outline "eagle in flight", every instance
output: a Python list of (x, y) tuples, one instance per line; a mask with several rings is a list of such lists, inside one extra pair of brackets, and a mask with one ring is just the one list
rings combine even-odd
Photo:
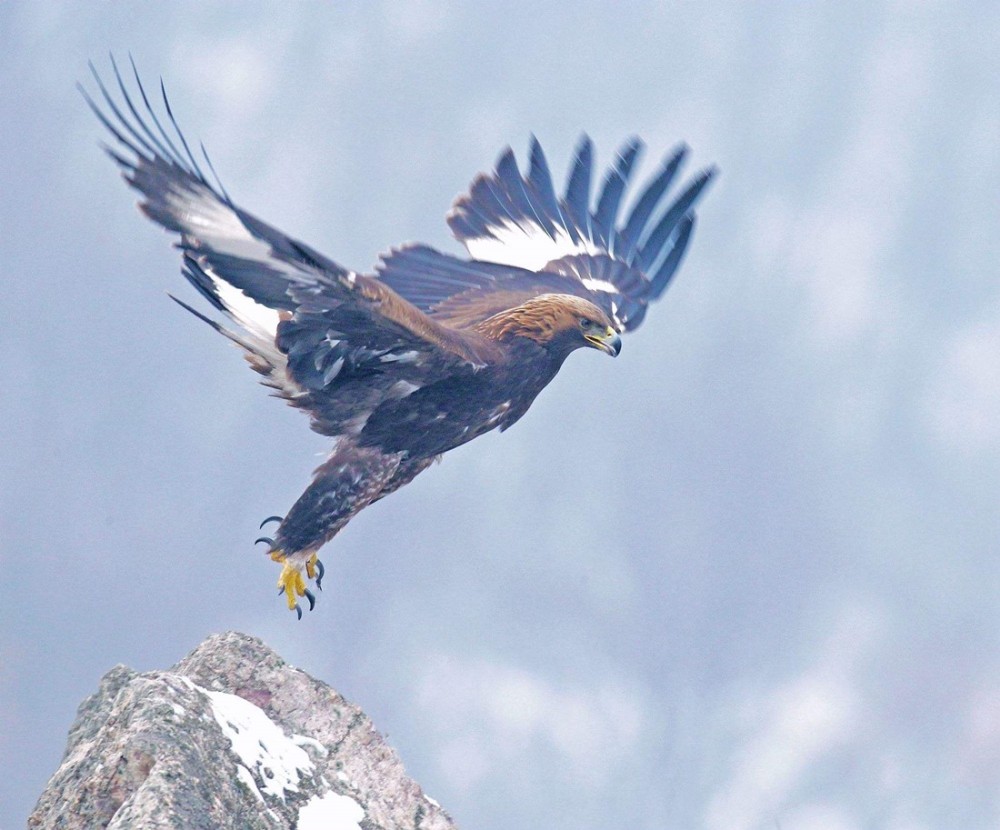
[(224, 326), (174, 297), (178, 303), (243, 349), (248, 362), (274, 394), (310, 414), (312, 429), (335, 440), (333, 449), (301, 496), (278, 522), (273, 538), (264, 537), (272, 559), (283, 565), (277, 587), (301, 619), (300, 596), (313, 605), (312, 581), (320, 588), (323, 570), (316, 554), (357, 512), (408, 483), (444, 453), (494, 429), (505, 430), (522, 417), (571, 352), (586, 346), (616, 357), (621, 349), (620, 333), (637, 328), (651, 303), (661, 296), (681, 262), (695, 223), (693, 207), (715, 171), (701, 171), (675, 197), (664, 199), (687, 152), (683, 146), (671, 153), (623, 218), (618, 211), (642, 145), (636, 137), (624, 143), (592, 203), (593, 148), (585, 135), (577, 147), (564, 194), (557, 196), (540, 143), (531, 138), (527, 173), (520, 172), (512, 150), (504, 149), (492, 173), (478, 175), (447, 216), (448, 226), (472, 259), (460, 258), (414, 243), (384, 253), (371, 275), (353, 272), (236, 206), (219, 180), (202, 146), (201, 164), (176, 124), (161, 81), (162, 110), (153, 107), (132, 62), (137, 98), (111, 59), (120, 98), (111, 93), (91, 63), (102, 105), (80, 88), (91, 108), (119, 145), (104, 147), (141, 198), (141, 212), (179, 238), (183, 276), (233, 327)]

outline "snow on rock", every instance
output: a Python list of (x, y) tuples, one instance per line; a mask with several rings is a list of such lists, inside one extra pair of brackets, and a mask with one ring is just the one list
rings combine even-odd
[(307, 736), (298, 735), (292, 734), (289, 739), (299, 747), (309, 747), (316, 751), (319, 755), (324, 757), (328, 755), (327, 749), (318, 741)]
[(284, 800), (286, 791), (297, 792), (301, 774), (311, 775), (315, 767), (306, 752), (285, 736), (284, 732), (255, 705), (234, 694), (202, 690), (210, 699), (214, 717), (247, 769), (256, 771), (262, 780), (264, 793)]
[(330, 792), (322, 795), (314, 796), (299, 810), (297, 830), (361, 830), (360, 822), (365, 816), (365, 810), (352, 798)]
[(262, 804), (265, 803), (263, 796), (258, 788), (255, 780), (252, 774), (248, 768), (242, 764), (238, 764), (236, 769), (238, 778), (247, 788)]

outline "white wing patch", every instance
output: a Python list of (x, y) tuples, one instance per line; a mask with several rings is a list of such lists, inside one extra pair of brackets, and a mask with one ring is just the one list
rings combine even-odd
[(223, 252), (252, 259), (265, 260), (269, 258), (271, 249), (268, 243), (252, 235), (233, 210), (205, 185), (184, 180), (182, 184), (174, 183), (164, 195), (164, 201), (185, 235), (193, 238), (185, 241)]
[(219, 277), (212, 271), (206, 268), (206, 272), (210, 277), (220, 300), (234, 320), (253, 335), (269, 340), (273, 348), (278, 324), (280, 320), (278, 311), (253, 300), (242, 291)]
[[(277, 328), (280, 321), (279, 311), (255, 301), (242, 291), (220, 277), (205, 263), (201, 267), (204, 274), (210, 280), (218, 298), (230, 318), (239, 325), (243, 332), (233, 331), (221, 326), (216, 326), (217, 330), (245, 350), (245, 355), (252, 368), (264, 376), (263, 384), (276, 390), (283, 397), (293, 404), (307, 393), (289, 374), (286, 356), (278, 349), (276, 341)], [(340, 369), (338, 364), (333, 374)]]
[(542, 227), (533, 222), (527, 222), (523, 225), (505, 220), (502, 225), (493, 225), (488, 228), (492, 235), (464, 239), (463, 243), (473, 259), (538, 271), (550, 262), (574, 254), (597, 254), (601, 252), (590, 240), (574, 241), (565, 230), (557, 227), (555, 237), (550, 236)]
[(599, 291), (616, 294), (620, 293), (619, 289), (612, 283), (606, 280), (602, 280), (593, 278), (585, 278), (580, 281), (588, 290), (595, 291)]

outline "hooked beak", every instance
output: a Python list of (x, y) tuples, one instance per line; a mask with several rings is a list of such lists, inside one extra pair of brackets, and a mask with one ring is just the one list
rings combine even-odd
[(588, 334), (584, 337), (592, 346), (601, 350), (615, 358), (621, 351), (621, 339), (617, 332), (609, 326), (603, 334)]

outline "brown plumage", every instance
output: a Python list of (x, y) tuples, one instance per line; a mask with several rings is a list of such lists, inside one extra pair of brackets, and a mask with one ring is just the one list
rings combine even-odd
[(167, 132), (134, 74), (147, 113), (140, 115), (114, 65), (124, 111), (93, 72), (109, 115), (86, 96), (96, 115), (126, 152), (108, 150), (140, 197), (144, 214), (180, 237), (184, 275), (208, 303), (237, 325), (227, 329), (178, 299), (182, 305), (240, 346), (266, 386), (311, 416), (313, 429), (336, 439), (333, 451), (268, 541), (272, 557), (283, 565), (279, 584), (291, 607), (299, 612), (298, 597), (314, 599), (306, 584), (323, 576), (316, 552), (364, 507), (404, 486), (445, 452), (493, 429), (504, 430), (520, 419), (573, 350), (590, 346), (616, 357), (621, 347), (619, 333), (637, 326), (678, 267), (694, 226), (693, 205), (713, 173), (703, 172), (663, 209), (660, 204), (685, 153), (672, 154), (621, 223), (617, 211), (641, 144), (636, 140), (625, 143), (591, 210), (592, 149), (586, 138), (578, 148), (564, 197), (557, 198), (541, 147), (533, 139), (529, 173), (522, 176), (509, 149), (502, 154), (493, 175), (480, 175), (447, 217), (452, 230), (474, 257), (464, 261), (423, 246), (407, 246), (385, 255), (372, 276), (352, 272), (237, 207), (220, 185), (209, 182), (176, 126), (164, 95)]

